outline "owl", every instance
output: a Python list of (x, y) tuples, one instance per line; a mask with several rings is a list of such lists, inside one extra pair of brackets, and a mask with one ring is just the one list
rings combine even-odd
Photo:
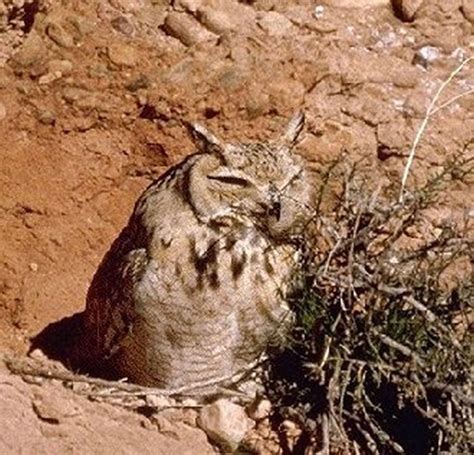
[(89, 366), (108, 368), (135, 383), (171, 390), (210, 392), (216, 387), (228, 384), (247, 371), (273, 339), (286, 330), (291, 320), (291, 312), (286, 297), (290, 290), (298, 253), (293, 241), (306, 221), (310, 187), (303, 165), (294, 150), (304, 125), (304, 114), (297, 113), (280, 136), (266, 142), (227, 144), (199, 124), (188, 124), (188, 130), (198, 150), (162, 175), (145, 190), (136, 203), (128, 223), (114, 242), (96, 272), (88, 292), (83, 321), (81, 352)]

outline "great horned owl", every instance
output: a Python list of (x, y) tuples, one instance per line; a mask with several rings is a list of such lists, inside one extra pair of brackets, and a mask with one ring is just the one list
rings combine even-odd
[(190, 125), (189, 130), (198, 150), (165, 173), (147, 188), (137, 201), (131, 218), (104, 258), (89, 289), (84, 317), (85, 348), (89, 362), (108, 365), (134, 382), (169, 389), (196, 388), (228, 382), (259, 356), (277, 332), (285, 326), (290, 310), (284, 300), (295, 263), (296, 251), (289, 240), (305, 217), (304, 209), (309, 197), (309, 184), (305, 173), (293, 149), (304, 124), (304, 114), (299, 113), (291, 119), (285, 132), (277, 140), (248, 144), (225, 144), (200, 125)]

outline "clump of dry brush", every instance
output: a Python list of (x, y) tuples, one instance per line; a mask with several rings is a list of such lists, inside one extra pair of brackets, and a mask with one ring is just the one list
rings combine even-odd
[[(290, 453), (357, 453), (387, 454), (472, 453), (472, 358), (470, 353), (472, 342), (471, 320), (474, 297), (473, 263), (474, 249), (469, 214), (461, 221), (446, 223), (433, 232), (413, 239), (426, 223), (426, 213), (437, 205), (452, 183), (471, 180), (474, 175), (474, 158), (468, 158), (472, 143), (462, 153), (446, 162), (441, 172), (400, 202), (396, 195), (400, 188), (370, 190), (357, 163), (350, 165), (342, 157), (336, 160), (323, 172), (313, 221), (317, 235), (313, 236), (305, 254), (301, 288), (292, 298), (296, 314), (296, 323), (286, 345), (271, 352), (265, 387), (275, 408), (273, 422), (277, 431), (284, 418), (298, 422), (304, 433)], [(326, 194), (335, 192), (335, 201), (330, 210), (324, 209)], [(336, 190), (333, 182), (341, 182)]]

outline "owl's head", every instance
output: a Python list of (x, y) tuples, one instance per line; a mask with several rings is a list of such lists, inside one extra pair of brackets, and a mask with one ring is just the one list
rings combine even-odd
[(188, 126), (190, 134), (198, 148), (199, 156), (191, 169), (189, 177), (189, 189), (190, 201), (198, 217), (204, 222), (230, 225), (236, 223), (251, 224), (263, 230), (269, 235), (276, 238), (285, 236), (294, 232), (299, 223), (304, 219), (310, 191), (310, 187), (301, 162), (293, 151), (304, 125), (304, 115), (299, 111), (290, 121), (286, 128), (278, 138), (265, 142), (245, 144), (232, 144), (224, 143), (202, 126), (193, 123)]

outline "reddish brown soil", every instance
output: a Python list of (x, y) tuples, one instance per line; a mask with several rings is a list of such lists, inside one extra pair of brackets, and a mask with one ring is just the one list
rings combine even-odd
[[(157, 0), (67, 0), (60, 2), (36, 0), (30, 6), (13, 10), (9, 0), (2, 3), (21, 23), (0, 24), (0, 183), (1, 234), (0, 239), (0, 351), (25, 354), (31, 338), (51, 323), (82, 310), (88, 285), (101, 258), (129, 215), (136, 198), (155, 176), (193, 150), (180, 120), (199, 120), (227, 139), (262, 139), (272, 134), (297, 108), (304, 108), (309, 121), (306, 138), (299, 149), (315, 169), (344, 149), (353, 157), (368, 156), (373, 180), (400, 179), (409, 149), (427, 107), (442, 80), (472, 52), (474, 12), (467, 1), (426, 0), (411, 23), (399, 21), (386, 1), (369, 8), (336, 8), (337, 1), (328, 2), (319, 18), (315, 18), (315, 1)], [(463, 97), (433, 116), (419, 148), (409, 183), (417, 186), (438, 170), (444, 159), (474, 140), (474, 96)], [(10, 417), (0, 423), (12, 429), (21, 424), (32, 430), (28, 454), (40, 436), (63, 441), (55, 447), (61, 451), (100, 452), (99, 446), (82, 445), (90, 433), (83, 429), (107, 417), (108, 410), (94, 410), (86, 400), (79, 404), (78, 419), (90, 422), (72, 438), (66, 425), (59, 436), (43, 429), (49, 426), (31, 406), (38, 389), (9, 376), (4, 387), (11, 390)], [(459, 182), (446, 197), (447, 203), (432, 215), (433, 225), (473, 209), (473, 187)], [(474, 65), (469, 66), (455, 79), (442, 100), (474, 88)], [(139, 421), (125, 424), (137, 429), (123, 453), (141, 452), (141, 431), (161, 445), (158, 432), (142, 428)], [(53, 400), (70, 399), (60, 389), (44, 388), (43, 393)], [(436, 58), (428, 62), (419, 56), (422, 47), (432, 45)], [(14, 439), (3, 441), (6, 452), (21, 448)], [(186, 453), (176, 446), (167, 453)]]

